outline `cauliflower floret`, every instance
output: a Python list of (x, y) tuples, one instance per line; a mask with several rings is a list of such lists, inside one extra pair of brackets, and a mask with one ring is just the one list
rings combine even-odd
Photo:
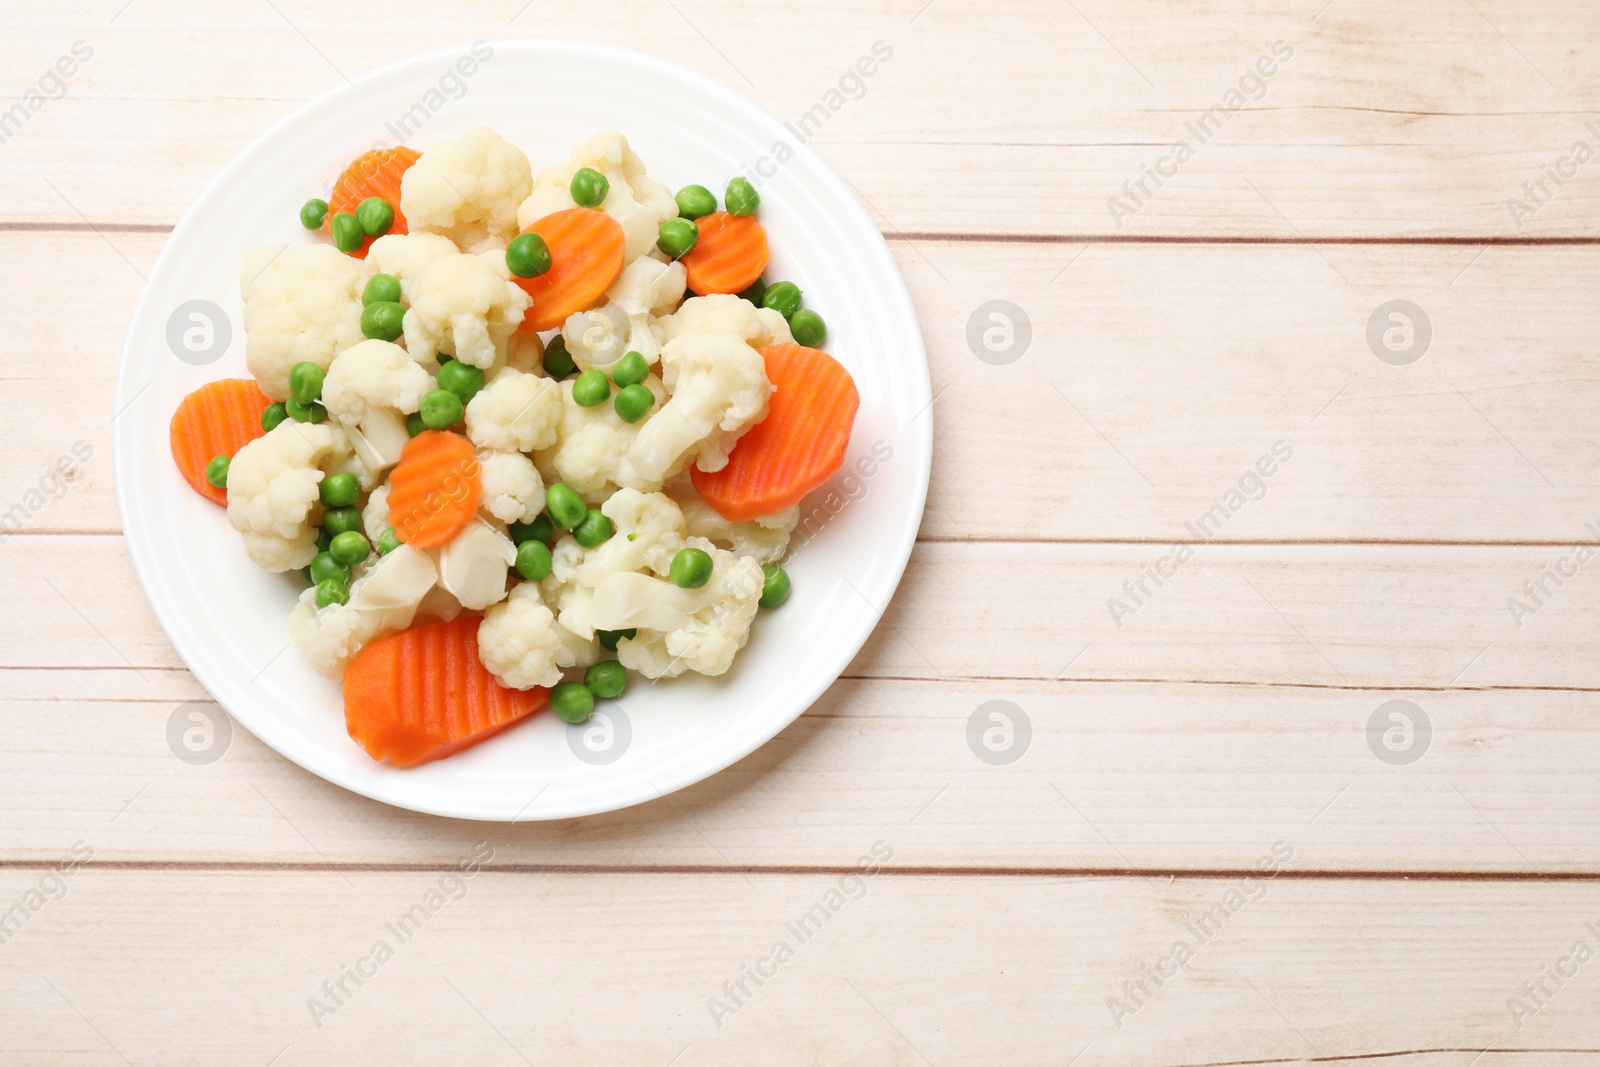
[(396, 464), (409, 437), (403, 416), (418, 411), (422, 397), (434, 387), (430, 375), (397, 344), (370, 338), (340, 353), (329, 368), (323, 385), (322, 402), (330, 415), (349, 430), (354, 451), (368, 470), (380, 471)]
[(654, 247), (661, 222), (678, 216), (677, 206), (670, 188), (647, 177), (644, 162), (631, 150), (624, 135), (614, 131), (599, 134), (575, 149), (568, 163), (552, 165), (539, 175), (532, 193), (517, 210), (517, 223), (524, 229), (539, 219), (573, 205), (568, 189), (572, 176), (582, 167), (590, 167), (604, 174), (611, 186), (601, 208), (621, 224), (626, 239), (625, 262), (631, 262)]
[(544, 377), (543, 360), (545, 348), (543, 341), (537, 333), (527, 333), (519, 330), (510, 337), (507, 344), (506, 365), (512, 369)]
[(632, 330), (631, 319), (620, 306), (608, 303), (597, 308), (572, 313), (563, 324), (561, 333), (571, 357), (581, 369), (600, 369), (609, 372), (629, 349)]
[[(616, 489), (619, 471), (642, 428), (649, 425), (659, 413), (666, 394), (660, 381), (653, 375), (644, 382), (657, 400), (653, 413), (634, 425), (618, 417), (611, 402), (587, 408), (577, 405), (572, 398), (573, 379), (561, 382), (562, 414), (557, 445), (536, 454), (535, 461), (546, 483), (565, 482), (591, 504), (601, 504)], [(643, 491), (653, 491), (661, 485), (636, 478), (630, 485)]]
[(636, 637), (618, 641), (618, 656), (623, 665), (649, 678), (675, 677), (688, 669), (711, 677), (725, 673), (746, 641), (758, 607), (764, 577), (760, 564), (753, 558), (724, 551), (703, 538), (689, 538), (688, 545), (706, 550), (713, 560), (712, 578), (700, 589), (683, 589), (666, 580), (632, 572), (611, 573), (593, 591), (588, 608), (588, 618), (596, 628), (610, 630), (637, 629)]
[(372, 272), (390, 274), (399, 281), (402, 301), (410, 304), (414, 284), (429, 264), (440, 257), (461, 252), (449, 237), (431, 233), (391, 234), (377, 238), (369, 248), (366, 263)]
[(563, 415), (561, 384), (550, 378), (522, 372), (508, 367), (499, 371), (468, 403), (465, 410), (467, 436), (479, 448), (524, 452), (550, 448), (556, 444)]
[(606, 293), (608, 308), (613, 308), (628, 316), (629, 334), (625, 349), (639, 351), (650, 364), (656, 362), (664, 336), (661, 327), (652, 321), (652, 316), (669, 314), (683, 298), (686, 286), (686, 271), (681, 262), (665, 263), (645, 255), (628, 265)]
[(657, 322), (664, 343), (685, 335), (704, 333), (736, 333), (754, 347), (791, 342), (793, 338), (788, 323), (778, 311), (768, 308), (759, 308), (740, 297), (728, 294), (714, 294), (689, 298), (674, 314), (660, 318)]
[(341, 430), (325, 423), (310, 424), (287, 420), (261, 437), (244, 445), (233, 457), (229, 468), (228, 517), (231, 524), (243, 537), (245, 549), (252, 561), (268, 571), (281, 572), (308, 566), (317, 551), (313, 509), (319, 507), (319, 485), (325, 475), (324, 465), (331, 467), (349, 456), (349, 441)]
[(683, 469), (692, 458), (703, 471), (712, 472), (724, 468), (731, 448), (749, 427), (766, 417), (771, 389), (762, 355), (738, 336), (726, 333), (686, 334), (667, 342), (662, 351), (663, 379), (672, 399), (640, 428), (615, 479), (621, 485), (656, 488)]
[(477, 454), (480, 463), (481, 507), (503, 522), (532, 521), (544, 506), (544, 484), (531, 459), (522, 453), (480, 449)]
[(778, 563), (787, 551), (792, 532), (799, 523), (799, 506), (751, 521), (737, 521), (725, 519), (700, 497), (687, 475), (675, 479), (664, 491), (681, 507), (686, 535), (705, 538), (739, 555), (749, 555), (762, 564)]
[(672, 558), (684, 545), (685, 526), (683, 513), (672, 499), (660, 492), (644, 493), (626, 488), (617, 490), (599, 509), (614, 525), (614, 536), (586, 552), (573, 577), (579, 583), (593, 589), (610, 573), (649, 569), (661, 576), (668, 576)]
[(553, 686), (561, 680), (561, 669), (567, 667), (587, 667), (598, 660), (596, 641), (581, 639), (562, 626), (540, 598), (538, 584), (524, 581), (513, 588), (506, 600), (488, 609), (478, 630), (479, 657), (483, 664), (505, 686), (522, 690), (535, 686)]
[(533, 189), (531, 167), (525, 154), (487, 127), (479, 127), (431, 146), (402, 177), (400, 206), (411, 232), (431, 232), (448, 237), (460, 247), (469, 250), (497, 236), (502, 245), (517, 233), (517, 209)]
[(308, 654), (314, 668), (328, 677), (341, 678), (349, 660), (361, 647), (381, 634), (405, 629), (412, 624), (419, 604), (438, 579), (435, 565), (426, 553), (404, 544), (373, 564), (370, 570), (352, 585), (348, 603), (317, 608), (315, 587), (304, 590), (289, 619), (291, 639)]
[(507, 594), (507, 573), (516, 556), (516, 548), (503, 531), (480, 519), (474, 519), (454, 539), (436, 551), (440, 585), (457, 599), (460, 605), (470, 610), (481, 610), (504, 599)]
[(390, 486), (386, 482), (372, 491), (362, 512), (363, 529), (371, 545), (376, 546), (384, 532), (390, 528), (388, 501)]
[(411, 303), (402, 320), (406, 346), (413, 360), (431, 366), (440, 352), (449, 354), (466, 364), (486, 370), (505, 360), (507, 341), (521, 323), (532, 298), (511, 280), (504, 256), (491, 252), (480, 256), (458, 253), (431, 261), (414, 283)]
[(363, 262), (341, 253), (328, 244), (270, 250), (262, 248), (247, 258), (241, 279), (247, 367), (269, 399), (280, 401), (289, 397), (289, 372), (296, 363), (310, 361), (327, 370), (337, 354), (361, 341), (361, 293), (369, 273)]

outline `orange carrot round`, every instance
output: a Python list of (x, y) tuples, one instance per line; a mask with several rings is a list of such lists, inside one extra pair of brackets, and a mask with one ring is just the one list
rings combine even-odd
[(622, 271), (626, 240), (621, 225), (605, 212), (576, 206), (539, 219), (522, 232), (535, 232), (545, 241), (551, 256), (551, 269), (534, 278), (512, 278), (533, 298), (519, 329), (526, 334), (560, 327), (571, 314), (594, 306)]
[(425, 430), (407, 442), (389, 478), (389, 521), (399, 541), (420, 548), (436, 548), (449, 542), (469, 523), (477, 511), (481, 495), (481, 468), (472, 445), (463, 437), (450, 431)]
[(680, 259), (686, 268), (688, 287), (698, 295), (740, 293), (756, 282), (767, 266), (769, 251), (765, 229), (750, 216), (734, 216), (725, 211), (719, 211), (696, 220), (698, 236), (695, 246)]
[(243, 445), (263, 435), (260, 416), (270, 402), (253, 379), (225, 379), (204, 385), (184, 398), (171, 419), (169, 430), (171, 451), (180, 473), (195, 490), (219, 505), (227, 505), (226, 490), (215, 487), (206, 479), (206, 468), (213, 458), (220, 456), (232, 457)]
[(767, 417), (737, 441), (724, 468), (711, 474), (691, 467), (691, 479), (702, 498), (726, 520), (748, 520), (782, 511), (799, 503), (804, 496), (827, 481), (842, 465), (859, 402), (857, 389), (845, 368), (826, 353), (789, 342), (759, 349), (765, 361), (767, 375), (774, 387)]
[[(406, 170), (420, 157), (420, 153), (406, 145), (391, 149), (376, 149), (359, 156), (339, 175), (329, 199), (329, 208), (322, 229), (331, 234), (332, 219), (336, 213), (355, 213), (361, 202), (373, 196), (387, 200), (394, 210), (394, 221), (388, 234), (408, 234), (407, 222), (400, 208), (401, 179)], [(365, 237), (360, 248), (348, 254), (364, 260), (375, 237)]]
[(546, 706), (548, 690), (539, 687), (523, 691), (503, 687), (480, 661), (476, 634), (482, 619), (464, 615), (452, 621), (427, 624), (379, 638), (362, 648), (350, 661), (342, 683), (348, 734), (372, 757), (405, 769), (449, 756), (486, 739)]

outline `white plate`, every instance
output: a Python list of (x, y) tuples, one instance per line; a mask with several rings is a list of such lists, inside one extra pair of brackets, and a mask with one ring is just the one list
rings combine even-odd
[[(177, 226), (156, 266), (132, 320), (118, 380), (115, 434), (118, 493), (130, 555), (165, 632), (196, 677), (237, 721), (294, 763), (350, 790), (404, 808), (473, 820), (561, 819), (633, 805), (691, 784), (744, 757), (789, 724), (831, 684), (860, 648), (896, 589), (920, 524), (931, 461), (931, 397), (925, 352), (909, 295), (883, 238), (844, 181), (779, 121), (722, 86), (662, 60), (614, 49), (561, 42), (518, 41), (476, 45), (480, 60), (467, 47), (425, 55), (377, 71), (308, 105), (265, 134), (224, 170)], [(716, 190), (741, 171), (760, 178), (761, 214), (774, 250), (767, 278), (795, 280), (829, 325), (827, 349), (852, 372), (862, 397), (845, 467), (833, 483), (809, 497), (804, 510), (828, 520), (787, 563), (795, 591), (784, 608), (761, 614), (733, 670), (718, 680), (689, 675), (655, 686), (637, 678), (624, 698), (599, 705), (618, 714), (574, 728), (545, 712), (462, 754), (409, 771), (375, 763), (346, 736), (339, 685), (317, 675), (289, 640), (286, 620), (300, 588), (298, 577), (264, 573), (249, 563), (223, 512), (187, 487), (171, 463), (166, 426), (182, 396), (210, 379), (246, 375), (238, 275), (245, 252), (260, 244), (313, 242), (296, 218), (304, 199), (325, 193), (344, 164), (379, 140), (391, 145), (406, 114), (416, 123), (405, 140), (419, 148), (486, 124), (526, 151), (536, 173), (599, 130), (623, 130), (656, 178), (675, 188), (695, 181)], [(211, 301), (222, 308), (230, 343), (203, 366), (188, 349), (169, 345), (169, 325), (189, 301)], [(774, 147), (793, 155), (775, 167)], [(872, 475), (850, 474), (875, 459)]]

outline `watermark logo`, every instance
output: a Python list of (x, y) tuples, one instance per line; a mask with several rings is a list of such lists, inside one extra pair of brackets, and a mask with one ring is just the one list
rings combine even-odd
[(204, 299), (194, 299), (179, 305), (169, 316), (166, 329), (166, 337), (169, 348), (179, 360), (197, 367), (212, 364), (226, 352), (232, 339), (232, 324), (226, 312), (214, 302)]
[(631, 721), (622, 707), (614, 702), (594, 710), (587, 722), (567, 732), (567, 743), (573, 754), (582, 762), (595, 766), (604, 766), (616, 762), (626, 753), (631, 744), (632, 734)]
[(1430, 347), (1432, 338), (1431, 320), (1425, 311), (1414, 302), (1396, 299), (1386, 302), (1375, 309), (1368, 321), (1366, 333), (1369, 347), (1376, 357), (1386, 363), (1397, 366), (1405, 366), (1419, 361)]
[(980, 704), (968, 718), (966, 730), (967, 746), (977, 758), (986, 764), (1000, 766), (1013, 764), (1023, 757), (1031, 744), (1032, 730), (1030, 721), (1025, 711), (1012, 701), (996, 699)]
[(209, 702), (188, 702), (176, 708), (169, 717), (166, 729), (167, 743), (173, 755), (183, 762), (196, 766), (205, 766), (220, 760), (230, 748), (233, 730), (231, 719), (219, 705)]
[(94, 456), (93, 446), (80, 439), (70, 447), (70, 453), (64, 453), (58, 457), (54, 464), (46, 468), (18, 500), (0, 514), (0, 545), (26, 528), (31, 520), (48, 506), (66, 496), (72, 484), (82, 476), (83, 466)]
[(1391, 765), (1404, 766), (1417, 762), (1425, 755), (1431, 744), (1432, 730), (1430, 718), (1420, 706), (1410, 700), (1396, 699), (1384, 703), (1374, 710), (1368, 721), (1366, 731), (1369, 748), (1378, 759)]
[(1032, 332), (1030, 319), (1021, 306), (1007, 300), (995, 299), (981, 304), (972, 311), (967, 324), (966, 335), (969, 348), (978, 359), (991, 365), (1002, 366), (1011, 364), (1022, 358), (1031, 343)]

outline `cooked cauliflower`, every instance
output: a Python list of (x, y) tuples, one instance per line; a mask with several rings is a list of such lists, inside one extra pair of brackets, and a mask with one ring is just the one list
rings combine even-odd
[(449, 237), (431, 233), (410, 233), (406, 234), (388, 234), (375, 240), (369, 248), (366, 263), (372, 272), (390, 274), (399, 281), (402, 301), (410, 304), (414, 284), (429, 264), (440, 257), (461, 252)]
[(525, 153), (486, 127), (476, 127), (451, 140), (438, 142), (422, 154), (402, 177), (400, 206), (410, 231), (441, 234), (469, 251), (497, 237), (502, 247), (516, 234), (518, 208), (532, 190), (532, 171)]
[(606, 293), (607, 305), (628, 316), (630, 328), (627, 349), (638, 351), (651, 363), (656, 362), (664, 336), (662, 328), (652, 321), (652, 317), (670, 313), (683, 298), (686, 287), (686, 270), (680, 261), (667, 263), (649, 256), (642, 256), (628, 265)]
[(656, 320), (664, 343), (686, 335), (705, 333), (735, 333), (754, 347), (790, 342), (794, 339), (787, 322), (775, 309), (757, 307), (741, 297), (727, 294), (690, 297), (675, 313)]
[[(619, 471), (642, 427), (648, 426), (660, 411), (666, 394), (659, 380), (653, 375), (644, 382), (656, 398), (657, 407), (639, 423), (629, 424), (618, 416), (611, 402), (587, 408), (577, 405), (572, 399), (573, 379), (561, 382), (562, 414), (557, 443), (553, 448), (538, 451), (534, 458), (546, 483), (565, 482), (591, 504), (598, 505), (617, 487)], [(643, 491), (652, 491), (660, 486), (637, 479), (630, 484)]]
[(328, 244), (259, 250), (247, 258), (241, 277), (247, 367), (269, 399), (280, 401), (289, 397), (289, 372), (296, 363), (310, 361), (327, 370), (337, 354), (363, 340), (360, 324), (362, 291), (369, 273), (363, 262), (341, 253)]
[(749, 555), (762, 564), (779, 563), (787, 550), (792, 532), (799, 522), (799, 506), (751, 521), (726, 520), (698, 495), (687, 475), (674, 480), (664, 491), (680, 506), (686, 535), (704, 538), (739, 555)]
[(711, 676), (724, 674), (748, 639), (750, 625), (756, 614), (764, 578), (760, 563), (750, 556), (741, 556), (722, 550), (703, 538), (690, 538), (687, 543), (710, 553), (714, 570), (707, 584), (698, 589), (682, 589), (667, 580), (632, 572), (619, 572), (606, 576), (594, 590), (588, 606), (588, 618), (596, 628), (610, 630), (637, 629), (636, 637), (618, 641), (618, 657), (624, 666), (653, 679), (675, 677), (687, 669)]
[(506, 355), (506, 366), (527, 373), (544, 376), (543, 359), (545, 348), (543, 341), (537, 333), (529, 333), (519, 330), (508, 339)]
[(486, 370), (505, 360), (507, 341), (520, 324), (531, 299), (512, 279), (503, 255), (490, 252), (480, 256), (459, 253), (432, 260), (413, 284), (411, 304), (403, 318), (405, 344), (412, 358), (423, 365), (433, 365), (439, 352), (449, 354), (466, 364)]
[(252, 561), (268, 571), (281, 572), (305, 567), (317, 553), (315, 520), (320, 513), (319, 487), (326, 470), (349, 455), (349, 441), (341, 430), (326, 423), (310, 424), (288, 420), (239, 449), (229, 466), (228, 517), (231, 524), (242, 535), (246, 551)]
[(565, 667), (586, 667), (599, 660), (596, 641), (581, 639), (561, 625), (540, 598), (539, 585), (524, 581), (514, 587), (504, 601), (488, 609), (478, 630), (479, 656), (484, 665), (505, 686), (522, 690), (535, 686), (553, 686), (561, 680), (561, 669)]
[(479, 448), (524, 452), (550, 448), (556, 444), (563, 416), (562, 387), (556, 380), (507, 367), (499, 371), (468, 403), (465, 410), (467, 437)]
[(322, 402), (330, 415), (348, 429), (355, 454), (367, 469), (379, 472), (397, 463), (408, 438), (404, 416), (418, 410), (422, 397), (433, 388), (432, 377), (397, 344), (370, 338), (340, 353), (329, 368), (323, 385)]
[(373, 564), (368, 572), (351, 586), (349, 602), (317, 608), (315, 587), (304, 590), (289, 619), (291, 639), (308, 654), (314, 668), (328, 677), (341, 678), (349, 660), (361, 647), (382, 634), (409, 628), (425, 595), (434, 587), (438, 573), (428, 554), (404, 544)]
[(620, 488), (601, 507), (602, 513), (612, 520), (615, 530), (611, 537), (593, 549), (582, 548), (570, 534), (560, 538), (552, 550), (552, 571), (541, 583), (543, 601), (555, 610), (562, 625), (585, 640), (593, 637), (596, 628), (588, 614), (594, 589), (610, 574), (647, 569), (665, 577), (669, 572), (672, 558), (684, 545), (683, 519), (676, 504), (665, 495)]
[(571, 314), (563, 324), (561, 333), (572, 359), (582, 369), (596, 368), (609, 372), (629, 349), (632, 327), (630, 317), (617, 305), (608, 303), (600, 307)]
[(661, 359), (665, 387), (672, 396), (666, 405), (643, 423), (615, 477), (618, 484), (655, 488), (683, 469), (691, 459), (705, 472), (720, 470), (727, 464), (728, 452), (748, 428), (766, 417), (771, 389), (761, 354), (738, 336), (727, 332), (680, 335), (663, 346)]
[[(573, 205), (567, 189), (574, 174), (583, 167), (590, 167), (605, 175), (611, 186), (601, 208), (621, 224), (626, 239), (625, 262), (630, 262), (654, 248), (661, 222), (679, 216), (676, 202), (670, 188), (647, 177), (644, 164), (620, 132), (600, 133), (575, 149), (568, 163), (552, 165), (539, 175), (532, 193), (517, 210), (517, 223), (524, 229), (540, 218)], [(550, 191), (561, 190), (560, 197)]]
[(472, 610), (481, 610), (504, 599), (507, 593), (507, 570), (515, 560), (516, 549), (505, 533), (480, 519), (475, 519), (437, 552), (440, 585), (455, 597), (462, 607)]
[(370, 543), (376, 545), (386, 530), (390, 529), (388, 501), (390, 487), (387, 482), (372, 491), (362, 512), (362, 523), (364, 531)]
[(481, 449), (477, 453), (481, 468), (480, 479), (482, 488), (481, 507), (503, 522), (532, 521), (544, 507), (544, 484), (531, 459), (522, 453)]

